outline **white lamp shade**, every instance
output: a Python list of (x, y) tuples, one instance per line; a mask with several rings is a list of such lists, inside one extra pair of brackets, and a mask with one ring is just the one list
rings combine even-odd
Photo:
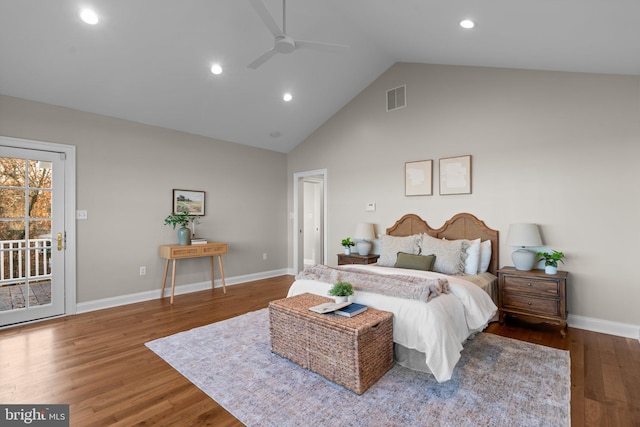
[(375, 236), (373, 224), (367, 223), (357, 223), (356, 230), (353, 236), (354, 240), (364, 240), (369, 241), (374, 240)]
[(533, 246), (533, 247), (542, 245), (542, 241), (537, 224), (527, 223), (516, 223), (509, 226), (507, 241), (510, 246), (515, 246), (524, 247)]
[(369, 242), (375, 238), (375, 234), (373, 224), (367, 223), (358, 223), (353, 238), (357, 241), (356, 245), (359, 255), (368, 255), (373, 245)]

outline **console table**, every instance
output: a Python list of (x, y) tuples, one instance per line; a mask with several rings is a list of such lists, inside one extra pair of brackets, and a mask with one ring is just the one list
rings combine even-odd
[(176, 264), (178, 259), (183, 259), (205, 257), (210, 257), (211, 275), (212, 289), (214, 286), (214, 257), (218, 256), (219, 265), (224, 294), (226, 291), (226, 287), (222, 259), (222, 255), (227, 253), (228, 249), (227, 243), (207, 242), (206, 244), (186, 245), (161, 245), (159, 248), (159, 256), (166, 259), (164, 275), (161, 293), (161, 298), (164, 298), (164, 291), (168, 273), (169, 266), (169, 262), (173, 260), (171, 287), (171, 294), (170, 303), (173, 304), (174, 297), (176, 270)]

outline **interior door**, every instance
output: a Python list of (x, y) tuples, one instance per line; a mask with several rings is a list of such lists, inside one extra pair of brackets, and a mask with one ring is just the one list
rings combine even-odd
[(65, 276), (64, 183), (65, 177), (64, 154), (52, 152), (0, 146), (0, 232), (0, 327), (60, 315), (65, 313)]
[(318, 263), (323, 264), (327, 262), (327, 170), (315, 170), (311, 171), (294, 173), (293, 182), (293, 205), (294, 209), (293, 216), (293, 265), (294, 271), (298, 272), (305, 268), (305, 264)]
[(322, 180), (315, 177), (310, 177), (303, 180), (303, 199), (304, 197), (303, 206), (303, 262), (305, 267), (323, 263), (322, 250), (322, 223), (323, 185)]

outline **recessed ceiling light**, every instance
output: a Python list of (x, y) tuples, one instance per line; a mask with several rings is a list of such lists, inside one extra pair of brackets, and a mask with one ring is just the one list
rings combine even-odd
[(99, 21), (99, 19), (95, 11), (94, 11), (90, 9), (84, 9), (80, 11), (80, 16), (83, 21), (88, 24), (93, 25), (97, 24)]
[(214, 75), (218, 75), (222, 73), (222, 68), (219, 64), (215, 64), (211, 66), (211, 71)]
[(283, 100), (286, 102), (288, 102), (292, 100), (292, 96), (291, 93), (285, 93), (283, 96)]
[(463, 28), (466, 29), (471, 29), (475, 27), (476, 25), (476, 24), (473, 20), (469, 19), (465, 19), (461, 21), (460, 21), (459, 25)]

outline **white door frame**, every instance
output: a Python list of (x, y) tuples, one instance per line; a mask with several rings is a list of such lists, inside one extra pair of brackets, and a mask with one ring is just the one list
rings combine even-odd
[(64, 205), (65, 212), (64, 219), (64, 226), (66, 234), (65, 251), (65, 312), (63, 316), (76, 314), (77, 309), (76, 304), (76, 224), (75, 220), (76, 202), (76, 147), (71, 145), (62, 144), (0, 136), (0, 144), (10, 147), (59, 153), (65, 156), (64, 169), (65, 176), (64, 197), (65, 200)]
[(298, 274), (299, 268), (299, 242), (300, 205), (303, 201), (299, 200), (299, 183), (302, 178), (313, 176), (322, 176), (323, 188), (323, 217), (322, 221), (323, 225), (322, 237), (323, 241), (323, 263), (326, 263), (328, 259), (328, 230), (327, 223), (328, 219), (327, 210), (327, 186), (327, 169), (320, 169), (310, 171), (294, 173), (293, 176), (293, 264), (294, 274)]

